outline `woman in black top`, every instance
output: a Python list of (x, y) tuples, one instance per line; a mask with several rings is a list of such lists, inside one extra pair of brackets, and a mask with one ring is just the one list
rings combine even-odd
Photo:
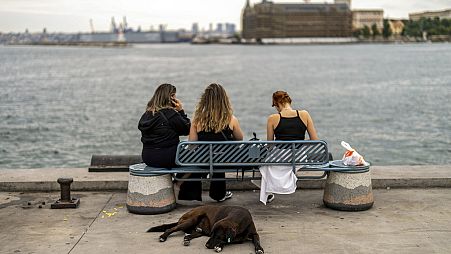
[(272, 101), (272, 106), (276, 108), (279, 114), (273, 114), (269, 116), (267, 123), (267, 140), (304, 140), (306, 131), (307, 131), (310, 140), (318, 140), (318, 138), (313, 121), (309, 113), (305, 110), (294, 110), (291, 106), (292, 101), (289, 95), (284, 91), (278, 91), (273, 94)]
[[(305, 140), (305, 133), (308, 133), (310, 140), (317, 140), (318, 138), (313, 121), (309, 113), (305, 110), (294, 110), (291, 106), (292, 100), (286, 91), (278, 91), (272, 94), (272, 106), (276, 108), (279, 114), (273, 114), (269, 116), (267, 123), (267, 140)], [(270, 194), (267, 198), (268, 204), (274, 200), (274, 194)]]
[[(200, 99), (197, 105), (192, 125), (190, 130), (189, 137), (189, 141), (223, 141), (242, 140), (243, 136), (238, 119), (234, 116), (229, 98), (224, 88), (218, 84), (210, 84), (205, 90)], [(201, 200), (202, 185), (200, 181), (190, 181), (183, 184), (180, 189), (179, 198), (195, 200)], [(221, 202), (232, 197), (232, 193), (226, 190), (226, 181), (212, 181), (210, 184), (209, 196), (216, 201)], [(215, 173), (213, 177), (218, 178), (225, 178), (225, 173)], [(187, 177), (200, 178), (201, 174), (192, 174)]]
[(190, 126), (190, 120), (184, 112), (181, 101), (176, 98), (176, 87), (170, 84), (161, 84), (156, 90), (153, 96), (147, 106), (146, 111), (142, 116), (139, 122), (138, 128), (142, 135), (141, 140), (143, 144), (142, 155), (143, 162), (150, 166), (168, 168), (177, 167), (175, 160), (176, 149), (179, 142), (179, 136), (189, 135)]

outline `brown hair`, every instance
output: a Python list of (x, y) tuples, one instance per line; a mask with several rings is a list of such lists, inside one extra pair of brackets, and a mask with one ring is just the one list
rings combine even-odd
[(176, 92), (176, 87), (170, 84), (165, 83), (158, 86), (154, 93), (153, 97), (150, 100), (147, 105), (146, 111), (148, 111), (154, 113), (162, 109), (167, 108), (171, 108), (173, 107), (171, 103), (171, 96), (173, 96)]
[(225, 90), (222, 86), (218, 84), (213, 83), (206, 87), (204, 92), (201, 96), (197, 105), (196, 108), (193, 121), (193, 124), (199, 128), (204, 131), (212, 131), (217, 134), (228, 126), (232, 118), (233, 112), (229, 98)]
[(292, 101), (290, 97), (287, 92), (283, 91), (277, 91), (273, 93), (272, 98), (272, 106), (285, 105), (286, 103), (291, 104)]

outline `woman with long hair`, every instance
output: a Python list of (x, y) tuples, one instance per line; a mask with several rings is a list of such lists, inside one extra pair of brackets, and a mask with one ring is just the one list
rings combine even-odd
[(141, 140), (143, 144), (142, 155), (143, 162), (149, 166), (169, 168), (176, 167), (175, 160), (176, 149), (179, 142), (179, 136), (184, 136), (189, 134), (190, 126), (190, 120), (184, 112), (182, 104), (180, 100), (176, 98), (176, 87), (170, 84), (161, 84), (155, 91), (153, 96), (148, 103), (146, 109), (139, 122), (138, 127), (142, 135)]
[[(218, 84), (214, 83), (207, 86), (196, 107), (192, 125), (190, 129), (189, 136), (189, 141), (222, 141), (243, 140), (243, 133), (240, 127), (238, 119), (234, 116), (231, 104), (228, 96), (224, 88)], [(180, 188), (179, 199), (201, 200), (202, 185), (200, 181), (190, 181), (184, 183)], [(210, 185), (209, 196), (216, 201), (221, 202), (232, 197), (232, 193), (226, 190), (226, 181), (212, 181)], [(226, 173), (214, 173), (213, 178), (224, 178)], [(193, 174), (187, 177), (200, 178), (200, 174)]]

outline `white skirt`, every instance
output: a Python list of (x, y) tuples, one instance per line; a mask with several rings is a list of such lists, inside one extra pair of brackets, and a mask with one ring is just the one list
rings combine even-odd
[(271, 165), (267, 166), (261, 166), (259, 169), (262, 177), (261, 181), (256, 180), (251, 182), (260, 187), (260, 201), (266, 205), (267, 199), (270, 194), (291, 194), (295, 192), (296, 188), (297, 177), (293, 171), (291, 166), (276, 166)]

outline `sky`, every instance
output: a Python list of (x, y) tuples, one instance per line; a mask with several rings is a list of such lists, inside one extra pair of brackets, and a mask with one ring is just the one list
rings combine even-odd
[[(209, 23), (235, 23), (240, 29), (240, 15), (246, 0), (0, 0), (0, 32), (24, 32), (26, 28), (31, 32), (40, 32), (45, 26), (48, 32), (82, 32), (90, 31), (89, 19), (92, 19), (95, 31), (107, 31), (110, 26), (111, 17), (115, 17), (117, 23), (126, 15), (129, 27), (136, 28), (141, 25), (142, 30), (147, 30), (152, 27), (156, 29), (159, 24), (165, 24), (168, 29), (191, 28), (192, 23), (197, 22), (201, 28), (208, 29)], [(429, 10), (451, 9), (451, 0), (352, 0), (352, 9), (373, 8), (384, 9), (384, 17), (395, 18), (408, 18), (408, 13)], [(301, 0), (272, 0), (276, 3), (299, 2)], [(332, 2), (332, 0), (313, 0), (310, 2)], [(251, 4), (261, 2), (260, 0), (250, 0)]]

